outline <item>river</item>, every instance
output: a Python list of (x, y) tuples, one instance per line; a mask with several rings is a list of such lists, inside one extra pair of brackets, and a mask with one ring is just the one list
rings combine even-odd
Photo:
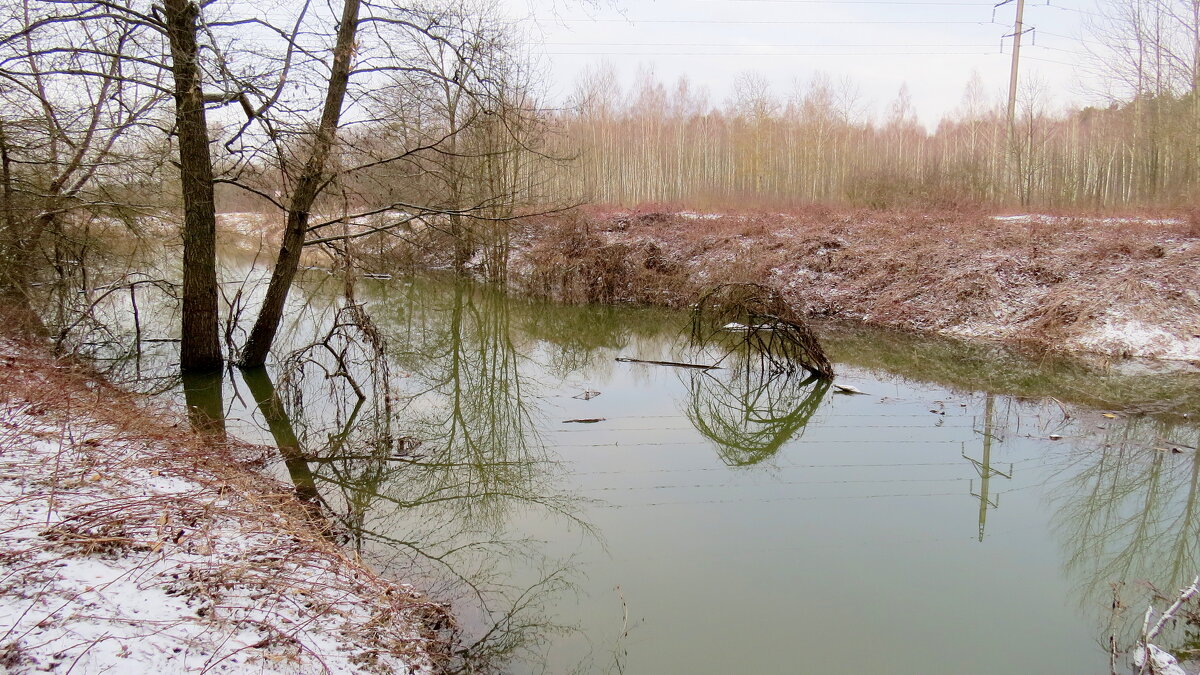
[[(1103, 363), (1023, 354), (1006, 348), (831, 325), (817, 327), (839, 377), (865, 394), (847, 394), (801, 374), (771, 373), (722, 345), (690, 345), (687, 314), (657, 309), (564, 306), (508, 296), (495, 289), (442, 278), (359, 280), (350, 304), (339, 276), (310, 270), (297, 286), (275, 362), (267, 372), (180, 384), (173, 376), (174, 343), (152, 341), (171, 334), (174, 317), (152, 287), (142, 287), (136, 330), (128, 294), (115, 294), (99, 306), (88, 350), (120, 381), (209, 419), (238, 438), (283, 449), (266, 469), (295, 484), (323, 527), (373, 565), (450, 602), (462, 624), (465, 666), (511, 673), (674, 673), (883, 672), (897, 673), (1108, 673), (1111, 635), (1123, 649), (1133, 644), (1153, 588), (1170, 597), (1200, 573), (1197, 372), (1127, 361)], [(1181, 625), (1161, 643), (1178, 650), (1198, 646), (1196, 628)], [(620, 358), (723, 364), (721, 369), (701, 370), (616, 361)], [(237, 306), (253, 300), (254, 285), (226, 288)]]

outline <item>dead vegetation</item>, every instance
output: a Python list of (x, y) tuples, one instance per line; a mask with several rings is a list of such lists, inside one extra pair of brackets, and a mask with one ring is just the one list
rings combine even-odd
[(380, 577), (322, 535), (289, 486), (250, 470), (268, 459), (269, 450), (197, 437), (178, 422), (92, 377), (83, 368), (51, 360), (32, 349), (0, 341), (0, 565), (0, 661), (8, 671), (97, 672), (110, 667), (119, 672), (257, 670), (265, 672), (435, 672), (449, 655), (455, 627), (445, 607), (426, 601), (410, 587)]
[(514, 285), (526, 292), (568, 301), (641, 303), (683, 307), (694, 303), (704, 290), (722, 283), (758, 283), (777, 289), (792, 309), (807, 317), (839, 317), (877, 325), (1028, 343), (1043, 347), (1124, 355), (1195, 359), (1200, 347), (1200, 221), (1186, 212), (1164, 218), (1056, 216), (995, 217), (979, 211), (875, 211), (815, 207), (800, 211), (702, 214), (663, 210), (616, 212), (595, 209), (532, 222), (514, 265)]
[(792, 374), (802, 369), (822, 378), (833, 378), (833, 369), (820, 344), (803, 317), (774, 290), (760, 284), (739, 283), (719, 285), (704, 293), (693, 306), (692, 341), (699, 346), (720, 342), (732, 342), (729, 353), (741, 348), (758, 357), (768, 374)]

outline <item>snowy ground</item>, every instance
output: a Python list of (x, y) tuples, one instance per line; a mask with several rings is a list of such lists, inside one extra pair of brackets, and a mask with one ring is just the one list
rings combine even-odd
[(427, 625), (448, 619), (443, 609), (422, 600), (408, 587), (382, 580), (321, 536), (319, 528), (281, 485), (255, 475), (229, 455), (231, 450), (200, 441), (132, 408), (133, 401), (0, 339), (0, 607), (0, 669), (7, 672), (146, 673), (219, 672), (315, 673), (383, 672), (387, 673), (434, 672), (437, 645)]

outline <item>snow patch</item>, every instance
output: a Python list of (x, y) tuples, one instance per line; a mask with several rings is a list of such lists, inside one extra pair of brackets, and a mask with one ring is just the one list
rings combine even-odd
[(1182, 338), (1164, 329), (1133, 318), (1118, 315), (1107, 317), (1094, 329), (1070, 341), (1070, 346), (1087, 351), (1119, 356), (1123, 355), (1187, 361), (1200, 360), (1200, 339), (1193, 336)]
[[(172, 457), (176, 451), (163, 439), (136, 439), (80, 414), (64, 419), (38, 405), (10, 401), (0, 404), (0, 627), (0, 658), (10, 672), (167, 672), (357, 673), (362, 672), (430, 673), (435, 669), (416, 613), (425, 605), (404, 585), (369, 583), (369, 575), (326, 546), (305, 544), (304, 535), (272, 525), (287, 519), (203, 481), (193, 480), (186, 461), (159, 470), (147, 457)], [(14, 348), (0, 340), (0, 350), (10, 355)]]
[(1149, 654), (1149, 668), (1147, 672), (1157, 675), (1189, 675), (1180, 665), (1176, 658), (1169, 653), (1153, 644), (1149, 644), (1142, 648), (1137, 649), (1134, 656), (1134, 666), (1140, 670), (1146, 670), (1147, 664), (1147, 651)]
[(1115, 225), (1149, 224), (1154, 225), (1179, 225), (1184, 223), (1181, 219), (1173, 218), (1110, 217), (1064, 216), (1056, 216), (1044, 214), (1014, 214), (1010, 215), (990, 215), (991, 221), (1004, 222), (1050, 224), (1063, 224), (1071, 222), (1080, 222), (1096, 224)]
[(687, 211), (676, 213), (678, 217), (689, 220), (718, 220), (724, 217), (722, 214), (712, 213), (699, 213)]

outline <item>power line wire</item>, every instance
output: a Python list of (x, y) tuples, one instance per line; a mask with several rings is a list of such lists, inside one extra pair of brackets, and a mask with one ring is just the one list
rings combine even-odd
[(804, 56), (808, 57), (821, 56), (983, 56), (1004, 55), (993, 47), (993, 51), (879, 51), (839, 52), (705, 52), (652, 52), (642, 51), (638, 52), (598, 51), (545, 51), (546, 55), (603, 56), (661, 56), (665, 57), (682, 56), (715, 56), (719, 57), (734, 56)]
[(942, 48), (996, 48), (995, 43), (983, 44), (952, 44), (932, 45), (928, 43), (913, 43), (909, 44), (895, 43), (740, 43), (714, 43), (708, 42), (686, 43), (632, 42), (585, 42), (571, 41), (561, 42), (549, 41), (541, 44), (552, 46), (656, 47), (699, 47), (762, 48), (811, 47), (849, 48), (854, 47), (879, 47), (898, 48), (902, 47), (921, 48), (937, 47)]
[(798, 20), (748, 19), (611, 19), (589, 18), (545, 18), (542, 20), (569, 23), (621, 23), (630, 25), (645, 24), (678, 24), (755, 25), (982, 25), (998, 24), (994, 21), (938, 20), (860, 20), (856, 19), (838, 20)]

